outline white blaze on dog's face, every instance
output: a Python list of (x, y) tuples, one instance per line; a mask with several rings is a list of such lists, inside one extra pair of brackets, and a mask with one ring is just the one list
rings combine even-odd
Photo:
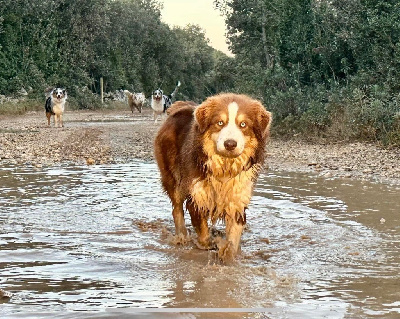
[(67, 98), (66, 92), (65, 90), (60, 88), (57, 88), (53, 90), (52, 94), (54, 99), (57, 99), (60, 103), (61, 101), (62, 100)]
[[(245, 144), (245, 137), (244, 135), (237, 122), (239, 106), (236, 102), (231, 102), (227, 107), (227, 115), (221, 113), (221, 117), (217, 124), (223, 128), (218, 132), (216, 132), (211, 135), (212, 140), (215, 142), (216, 148), (217, 153), (223, 156), (230, 157), (234, 157), (238, 156), (243, 152)], [(239, 123), (240, 126), (245, 126), (245, 121)]]
[(163, 95), (163, 91), (159, 89), (158, 89), (154, 91), (153, 94), (153, 98), (156, 100), (161, 100), (161, 99)]

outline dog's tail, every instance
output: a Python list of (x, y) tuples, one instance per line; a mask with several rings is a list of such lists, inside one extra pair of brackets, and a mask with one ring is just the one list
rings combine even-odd
[(130, 91), (126, 90), (123, 90), (123, 91), (128, 98), (129, 96), (133, 95)]
[(182, 82), (178, 81), (176, 86), (174, 90), (170, 95), (171, 99), (175, 96), (177, 92), (179, 87), (180, 87), (181, 83)]
[(47, 100), (48, 96), (49, 98), (51, 94), (54, 89), (54, 87), (47, 87), (44, 91), (44, 93)]

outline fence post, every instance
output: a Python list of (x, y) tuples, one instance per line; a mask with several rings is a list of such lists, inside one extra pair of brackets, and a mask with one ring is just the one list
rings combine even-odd
[(102, 105), (103, 103), (104, 94), (103, 89), (103, 77), (101, 77), (100, 80), (100, 86), (101, 100)]

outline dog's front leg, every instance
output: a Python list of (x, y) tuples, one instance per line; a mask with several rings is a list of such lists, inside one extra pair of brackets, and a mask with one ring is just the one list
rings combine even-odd
[(61, 114), (57, 114), (56, 116), (57, 120), (57, 124), (56, 127), (61, 127), (62, 125)]
[(226, 228), (226, 240), (221, 240), (217, 245), (219, 250), (218, 253), (219, 258), (224, 261), (232, 261), (236, 255), (240, 252), (240, 246), (241, 236), (244, 228), (245, 222), (242, 220), (245, 218), (240, 218), (238, 221), (227, 214), (225, 218)]
[(59, 115), (60, 119), (59, 117), (60, 121), (60, 127), (64, 127), (63, 122), (63, 115), (61, 114)]
[(183, 205), (183, 201), (180, 201), (176, 203), (173, 203), (173, 213), (172, 211), (175, 227), (176, 235), (179, 236), (183, 235), (185, 238), (187, 235), (187, 230), (185, 225), (184, 216)]
[(54, 117), (54, 127), (58, 127), (58, 114), (55, 114)]
[(186, 207), (190, 214), (192, 224), (197, 234), (197, 241), (196, 243), (199, 249), (211, 249), (216, 247), (212, 242), (208, 225), (208, 214), (200, 211), (194, 203), (193, 201), (189, 200), (186, 205)]

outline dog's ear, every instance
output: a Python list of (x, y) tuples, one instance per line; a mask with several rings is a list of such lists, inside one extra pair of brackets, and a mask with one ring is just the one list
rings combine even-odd
[(271, 124), (272, 120), (272, 113), (266, 110), (264, 106), (260, 103), (258, 101), (256, 106), (259, 111), (255, 112), (256, 116), (256, 119), (254, 128), (254, 132), (257, 138), (257, 139), (264, 140), (268, 138)]
[(211, 106), (212, 108), (212, 100), (208, 99), (205, 101), (196, 108), (194, 112), (194, 117), (201, 135), (205, 132), (209, 125), (210, 111)]

